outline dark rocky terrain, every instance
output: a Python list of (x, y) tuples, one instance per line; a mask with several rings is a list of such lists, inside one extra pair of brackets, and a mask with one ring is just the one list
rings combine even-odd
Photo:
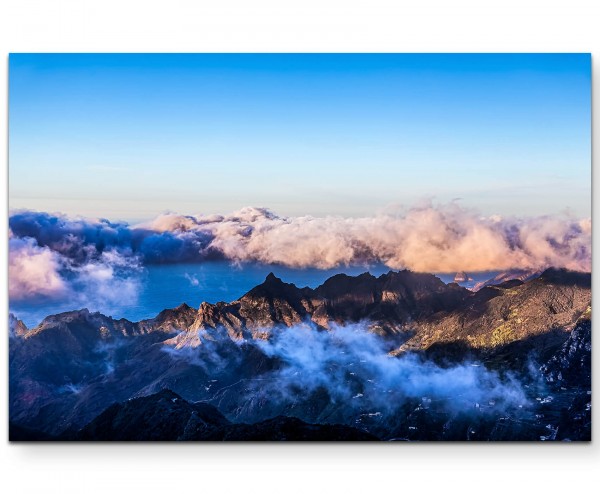
[(163, 390), (155, 394), (111, 406), (99, 416), (73, 436), (67, 435), (62, 439), (116, 441), (150, 441), (154, 440), (177, 441), (281, 441), (290, 440), (294, 441), (345, 440), (355, 441), (378, 440), (375, 436), (350, 427), (339, 425), (312, 425), (295, 418), (279, 417), (253, 424), (231, 424), (214, 406), (204, 403), (189, 403), (176, 394), (168, 390)]
[(269, 275), (265, 282), (232, 303), (201, 304), (198, 310), (185, 305), (163, 311), (153, 319), (133, 323), (82, 310), (50, 316), (31, 330), (11, 316), (9, 350), (11, 439), (16, 440), (63, 438), (106, 440), (330, 440), (393, 439), (424, 440), (587, 440), (591, 439), (591, 274), (549, 269), (528, 281), (510, 280), (472, 292), (453, 283), (447, 285), (433, 275), (400, 271), (375, 277), (367, 273), (356, 277), (337, 274), (316, 289), (300, 288)]

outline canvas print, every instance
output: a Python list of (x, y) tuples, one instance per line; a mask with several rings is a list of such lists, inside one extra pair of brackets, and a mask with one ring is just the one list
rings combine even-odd
[(589, 54), (23, 54), (9, 56), (9, 433), (12, 441), (591, 441), (591, 58)]

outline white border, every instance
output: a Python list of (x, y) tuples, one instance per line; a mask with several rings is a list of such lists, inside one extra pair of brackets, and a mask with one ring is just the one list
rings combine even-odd
[[(153, 1), (103, 0), (4, 0), (0, 4), (0, 80), (2, 107), (6, 110), (7, 52), (310, 52), (335, 51), (378, 52), (597, 52), (600, 17), (596, 1), (453, 0), (387, 1), (326, 0), (278, 1), (223, 0), (212, 2), (187, 0)], [(0, 457), (1, 480), (6, 492), (118, 492), (122, 490), (160, 492), (184, 489), (259, 492), (360, 492), (463, 489), (489, 493), (500, 492), (578, 492), (600, 485), (600, 457), (598, 439), (590, 445), (540, 444), (503, 444), (481, 445), (450, 444), (320, 445), (216, 445), (194, 444), (170, 445), (10, 445), (7, 441), (7, 338), (2, 336), (2, 389), (0, 393), (0, 425), (3, 435)], [(6, 300), (6, 242), (1, 243), (3, 279), (1, 299)], [(7, 119), (0, 119), (1, 153), (6, 156)], [(7, 202), (3, 201), (2, 227), (6, 232)], [(6, 306), (3, 302), (0, 320), (6, 322)], [(598, 142), (597, 126), (592, 137)], [(594, 410), (594, 424), (600, 423)]]

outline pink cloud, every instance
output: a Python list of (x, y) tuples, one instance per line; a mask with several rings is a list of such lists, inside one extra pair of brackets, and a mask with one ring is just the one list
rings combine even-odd
[(18, 300), (37, 295), (53, 297), (64, 295), (68, 287), (58, 272), (61, 266), (60, 255), (46, 247), (39, 247), (33, 238), (20, 239), (16, 238), (9, 238), (9, 264), (8, 268), (9, 278), (9, 295), (11, 299)]

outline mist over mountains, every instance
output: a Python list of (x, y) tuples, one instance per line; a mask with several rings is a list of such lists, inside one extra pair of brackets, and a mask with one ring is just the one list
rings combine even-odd
[(315, 289), (299, 288), (272, 275), (236, 301), (166, 309), (152, 319), (133, 322), (83, 310), (50, 316), (31, 330), (12, 317), (9, 364), (11, 439), (119, 439), (206, 440), (279, 439), (538, 440), (589, 440), (591, 436), (591, 276), (587, 273), (551, 269), (528, 281), (510, 280), (472, 292), (455, 284), (445, 284), (433, 275), (402, 271), (382, 275), (334, 276)]
[(224, 259), (235, 263), (255, 262), (300, 268), (313, 267), (322, 269), (351, 265), (383, 264), (393, 269), (405, 268), (420, 272), (480, 271), (518, 269), (533, 271), (554, 267), (589, 272), (591, 264), (591, 219), (578, 220), (567, 216), (526, 218), (483, 217), (472, 211), (452, 204), (445, 206), (428, 206), (361, 218), (325, 217), (282, 217), (267, 209), (245, 208), (229, 215), (186, 216), (166, 213), (147, 223), (132, 225), (28, 211), (12, 211), (9, 220), (9, 293), (13, 301), (43, 296), (58, 298), (88, 292), (109, 299), (116, 292), (122, 297), (134, 297), (137, 289), (136, 273), (146, 265), (161, 263), (200, 262)]

